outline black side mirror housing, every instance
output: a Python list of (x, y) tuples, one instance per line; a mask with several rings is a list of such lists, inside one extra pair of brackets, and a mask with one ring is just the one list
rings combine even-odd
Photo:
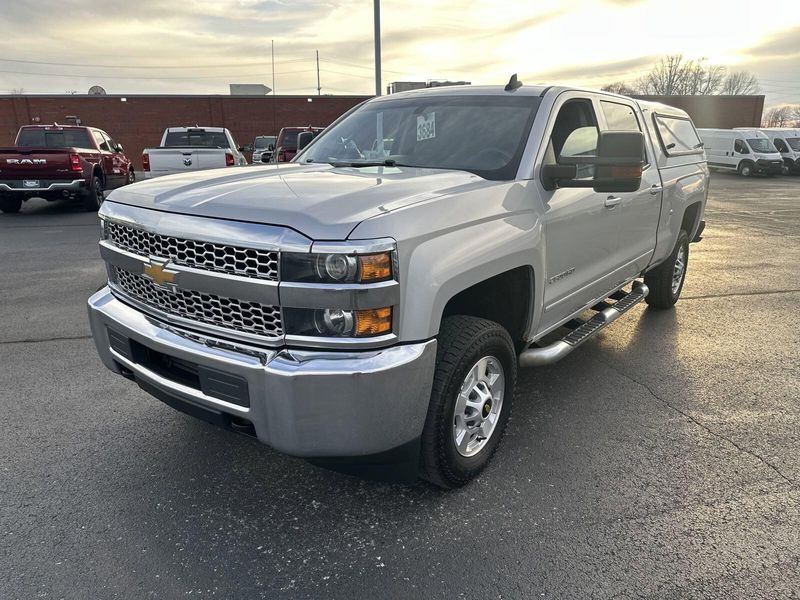
[[(646, 164), (646, 157), (643, 133), (636, 131), (608, 131), (598, 133), (596, 156), (578, 156), (560, 157), (559, 163), (543, 165), (539, 174), (545, 190), (553, 190), (559, 187), (591, 187), (597, 192), (633, 192), (640, 188), (643, 169)], [(590, 164), (595, 166), (595, 176), (591, 179), (576, 180), (578, 165)]]
[(124, 151), (123, 146), (120, 144), (119, 144), (113, 149), (118, 153), (123, 153)]
[(298, 134), (297, 143), (297, 148), (298, 152), (308, 146), (314, 138), (313, 132), (307, 131), (303, 131)]

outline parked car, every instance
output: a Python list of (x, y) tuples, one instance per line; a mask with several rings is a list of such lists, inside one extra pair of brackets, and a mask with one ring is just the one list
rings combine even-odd
[(800, 129), (784, 128), (763, 128), (759, 130), (767, 135), (783, 158), (783, 174), (800, 174)]
[(131, 161), (125, 156), (123, 147), (102, 130), (92, 127), (53, 124), (24, 126), (18, 131), (14, 147), (0, 148), (0, 212), (15, 213), (19, 211), (23, 202), (33, 197), (39, 197), (51, 201), (67, 198), (81, 201), (87, 210), (97, 210), (103, 201), (105, 190), (114, 189), (135, 181), (135, 172)]
[(256, 136), (253, 146), (252, 161), (254, 164), (261, 163), (268, 163), (273, 162), (275, 155), (275, 146), (277, 138), (276, 136)]
[(748, 177), (754, 174), (763, 174), (772, 175), (782, 173), (783, 159), (767, 135), (757, 129), (714, 129), (702, 128), (697, 130), (703, 143), (708, 162), (710, 168), (721, 170), (735, 171), (742, 176)]
[(682, 294), (690, 246), (703, 232), (708, 172), (699, 137), (688, 115), (679, 109), (607, 93), (557, 86), (509, 86), (444, 87), (371, 99), (326, 130), (291, 162), (272, 169), (186, 174), (113, 192), (103, 207), (100, 251), (110, 274), (108, 285), (88, 300), (94, 341), (104, 364), (178, 410), (254, 437), (278, 450), (338, 469), (424, 478), (444, 487), (462, 486), (478, 474), (496, 450), (510, 415), (517, 368), (547, 365), (561, 359), (643, 300), (656, 309), (670, 309)]
[(159, 148), (145, 148), (142, 157), (143, 169), (145, 178), (150, 178), (183, 172), (246, 165), (247, 161), (243, 153), (243, 148), (238, 146), (231, 133), (227, 128), (215, 127), (169, 127), (164, 131)]
[(317, 127), (310, 126), (306, 127), (285, 127), (280, 130), (278, 137), (276, 146), (277, 150), (277, 162), (288, 162), (292, 160), (297, 153), (297, 138), (300, 133), (306, 131), (311, 132), (315, 137), (325, 129), (322, 127)]

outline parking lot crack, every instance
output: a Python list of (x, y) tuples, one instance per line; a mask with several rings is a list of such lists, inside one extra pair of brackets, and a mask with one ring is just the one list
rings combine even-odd
[(800, 292), (800, 289), (787, 289), (785, 290), (768, 290), (756, 292), (737, 292), (718, 294), (714, 294), (690, 296), (682, 296), (681, 300), (707, 299), (712, 298), (738, 297), (741, 296), (759, 296), (764, 295), (787, 294), (796, 293)]
[(614, 365), (602, 360), (598, 360), (603, 364), (624, 378), (643, 388), (656, 400), (701, 428), (714, 437), (727, 443), (735, 448), (739, 451), (755, 459), (771, 470), (788, 484), (794, 488), (796, 482), (781, 471), (780, 468), (759, 454), (743, 446), (734, 440), (722, 434), (717, 432), (701, 421), (687, 412), (681, 409), (659, 395), (646, 383), (624, 372)]

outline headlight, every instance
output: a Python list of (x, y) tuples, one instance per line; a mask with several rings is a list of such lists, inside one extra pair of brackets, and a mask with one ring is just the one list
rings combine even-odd
[(357, 310), (331, 309), (314, 309), (284, 308), (284, 315), (286, 330), (290, 335), (332, 337), (372, 337), (392, 332), (392, 307), (375, 309)]
[(286, 281), (318, 283), (375, 283), (391, 279), (393, 275), (392, 270), (392, 252), (357, 255), (339, 254), (309, 254), (287, 253), (282, 254), (281, 275), (281, 280)]

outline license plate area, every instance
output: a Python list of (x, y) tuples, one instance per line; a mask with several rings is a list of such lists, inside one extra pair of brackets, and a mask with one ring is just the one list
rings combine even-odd
[(26, 189), (35, 188), (39, 188), (40, 186), (40, 180), (30, 179), (26, 179), (22, 181), (23, 185), (23, 188), (28, 188)]
[(112, 329), (107, 329), (110, 347), (125, 358), (171, 381), (198, 390), (207, 396), (246, 408), (250, 407), (248, 381), (242, 377), (162, 353), (127, 337)]

